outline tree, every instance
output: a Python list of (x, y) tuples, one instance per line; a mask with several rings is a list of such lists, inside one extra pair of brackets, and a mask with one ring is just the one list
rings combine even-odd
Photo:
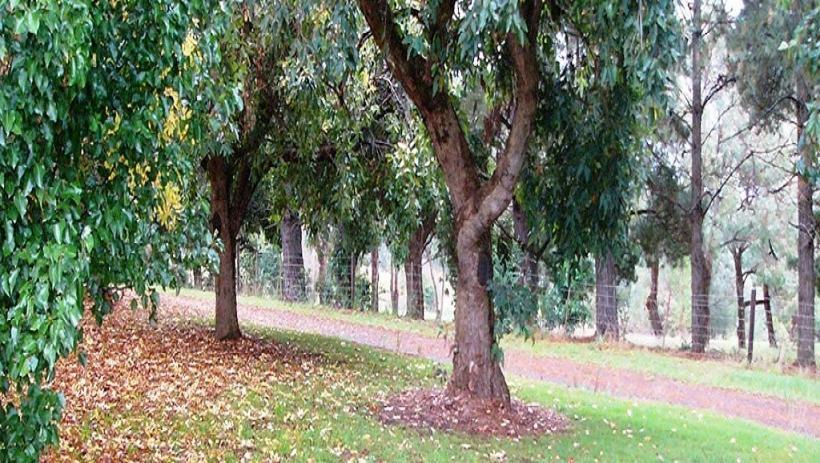
[[(704, 19), (701, 0), (694, 0), (691, 4), (691, 15), (690, 22), (691, 30), (690, 43), (691, 69), (689, 77), (691, 85), (691, 97), (687, 109), (691, 118), (689, 126), (690, 136), (689, 142), (691, 159), (690, 180), (689, 224), (691, 229), (689, 254), (691, 267), (691, 314), (692, 352), (703, 353), (708, 342), (710, 318), (709, 298), (711, 283), (711, 259), (707, 257), (704, 241), (704, 220), (716, 194), (712, 193), (711, 200), (705, 196), (703, 177), (703, 153), (704, 139), (703, 122), (705, 108), (718, 94), (734, 82), (735, 78), (721, 74), (711, 81), (704, 82), (704, 69), (711, 55), (708, 46), (716, 43), (726, 21), (722, 5), (712, 5)], [(710, 41), (703, 40), (711, 34)]]
[[(328, 104), (330, 91), (326, 86), (335, 82), (338, 60), (328, 58), (335, 55), (330, 45), (337, 36), (331, 30), (328, 6), (318, 2), (243, 2), (231, 16), (232, 26), (222, 37), (221, 46), (226, 59), (213, 71), (229, 89), (238, 85), (242, 90), (234, 95), (241, 103), (241, 110), (234, 111), (229, 121), (212, 124), (208, 154), (202, 164), (207, 172), (211, 186), (212, 225), (222, 242), (219, 272), (216, 281), (216, 313), (215, 334), (218, 339), (229, 339), (241, 336), (236, 313), (236, 266), (237, 240), (245, 222), (249, 204), (259, 186), (271, 171), (288, 164), (307, 164), (306, 158), (331, 156), (336, 148), (326, 143), (335, 127), (327, 122), (338, 108)], [(298, 123), (300, 131), (290, 130)], [(324, 61), (325, 67), (316, 66)]]
[(298, 213), (287, 208), (281, 219), (280, 228), (282, 251), (283, 298), (287, 301), (303, 301), (306, 296), (306, 286), (302, 242), (302, 225)]
[(814, 308), (815, 288), (814, 238), (816, 231), (816, 220), (813, 208), (813, 192), (817, 177), (816, 168), (816, 146), (818, 138), (817, 103), (818, 72), (816, 40), (809, 38), (817, 34), (817, 19), (820, 14), (820, 7), (804, 1), (797, 0), (786, 2), (763, 1), (745, 4), (738, 18), (732, 42), (737, 58), (735, 64), (740, 79), (738, 86), (744, 105), (751, 110), (754, 121), (771, 130), (776, 130), (783, 121), (794, 121), (798, 144), (796, 168), (797, 179), (798, 229), (798, 308), (796, 316), (798, 339), (797, 365), (814, 368), (815, 364), (814, 342), (815, 338), (815, 319)]
[(124, 289), (134, 289), (144, 304), (155, 307), (159, 297), (153, 287), (179, 285), (182, 277), (181, 264), (205, 265), (210, 245), (202, 200), (191, 186), (199, 151), (194, 141), (204, 132), (193, 107), (198, 96), (211, 94), (212, 88), (204, 72), (216, 58), (215, 36), (220, 33), (222, 9), (210, 1), (149, 1), (128, 2), (0, 2), (0, 193), (4, 206), (0, 210), (0, 269), (0, 307), (4, 307), (0, 323), (0, 461), (36, 462), (44, 446), (56, 443), (63, 397), (41, 383), (53, 379), (55, 362), (75, 351), (81, 338), (80, 322), (86, 300), (92, 301), (92, 311), (100, 322)]
[(541, 14), (541, 2), (529, 2), (522, 7), (522, 12), (514, 11), (514, 17), (527, 23), (517, 25), (518, 34), (510, 32), (504, 40), (515, 69), (516, 110), (505, 151), (499, 158), (496, 170), (491, 180), (483, 185), (477, 174), (472, 151), (466, 139), (448, 89), (441, 85), (446, 77), (443, 70), (435, 72), (433, 66), (446, 65), (435, 54), (444, 53), (457, 37), (453, 32), (451, 21), (456, 9), (454, 0), (429, 5), (422, 24), (432, 49), (431, 56), (422, 56), (421, 50), (409, 48), (390, 6), (383, 0), (360, 0), (359, 5), (368, 23), (375, 41), (385, 55), (392, 72), (420, 112), (449, 190), (452, 202), (459, 215), (456, 225), (458, 273), (454, 367), (448, 388), (451, 395), (465, 394), (509, 403), (509, 392), (499, 365), (492, 352), (496, 344), (493, 334), (494, 315), (486, 289), (492, 270), (489, 230), (492, 224), (508, 205), (522, 164), (535, 110), (538, 79), (535, 41)]
[[(663, 155), (654, 152), (659, 146), (652, 146), (653, 153), (646, 177), (646, 208), (633, 222), (631, 233), (640, 248), (644, 260), (650, 269), (650, 290), (645, 305), (654, 334), (658, 336), (663, 335), (663, 327), (658, 308), (658, 279), (662, 260), (674, 264), (687, 255), (690, 241), (690, 230), (685, 208), (681, 205), (686, 203), (684, 187), (680, 183), (679, 176), (675, 169), (663, 162)], [(664, 138), (673, 135), (667, 134)]]
[[(375, 41), (385, 56), (388, 66), (419, 112), (449, 191), (454, 217), (455, 255), (457, 270), (456, 331), (452, 374), (447, 389), (449, 394), (497, 400), (509, 404), (509, 392), (499, 365), (495, 312), (487, 290), (493, 270), (490, 230), (496, 220), (508, 207), (522, 168), (539, 101), (538, 94), (543, 69), (561, 68), (557, 56), (561, 48), (552, 41), (552, 31), (560, 30), (594, 40), (583, 48), (591, 60), (600, 49), (595, 47), (602, 38), (597, 34), (610, 26), (622, 27), (636, 39), (640, 21), (621, 23), (615, 20), (635, 12), (639, 5), (608, 4), (603, 11), (583, 2), (566, 6), (552, 1), (544, 7), (540, 1), (458, 3), (454, 1), (430, 2), (421, 7), (394, 8), (385, 0), (359, 0), (359, 4)], [(495, 94), (512, 100), (512, 116), (505, 130), (499, 134), (501, 148), (496, 150), (467, 138), (457, 101), (459, 95), (477, 89), (486, 93), (489, 86)], [(617, 41), (604, 51), (634, 64), (642, 59), (643, 48), (634, 40), (627, 43)], [(484, 160), (495, 166), (489, 178), (479, 176)], [(615, 82), (619, 77), (609, 66), (600, 71)], [(654, 34), (663, 35), (664, 17), (660, 16), (660, 27), (651, 25)], [(664, 9), (654, 8), (640, 12), (648, 17)], [(543, 53), (546, 64), (538, 62)]]

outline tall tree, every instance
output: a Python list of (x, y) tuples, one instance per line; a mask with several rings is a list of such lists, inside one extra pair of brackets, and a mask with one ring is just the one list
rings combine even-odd
[(458, 269), (456, 325), (453, 371), (447, 390), (452, 395), (465, 395), (510, 402), (509, 392), (498, 362), (493, 354), (496, 344), (494, 334), (494, 314), (486, 289), (492, 270), (489, 228), (508, 205), (522, 165), (535, 111), (538, 74), (535, 43), (541, 17), (541, 3), (537, 1), (524, 4), (519, 12), (515, 7), (512, 16), (523, 20), (524, 24), (517, 24), (518, 31), (507, 33), (504, 42), (514, 67), (516, 108), (504, 153), (499, 157), (497, 167), (491, 179), (485, 184), (479, 179), (471, 148), (464, 134), (445, 79), (444, 69), (434, 71), (434, 66), (446, 65), (446, 52), (459, 36), (453, 32), (452, 20), (455, 12), (455, 1), (429, 3), (424, 14), (423, 26), (433, 52), (425, 57), (420, 50), (409, 47), (392, 9), (385, 0), (360, 0), (359, 5), (369, 25), (374, 39), (386, 57), (390, 69), (420, 112), (445, 179), (458, 217), (455, 228)]
[(815, 367), (815, 320), (814, 303), (816, 288), (814, 255), (816, 222), (813, 206), (813, 191), (817, 183), (816, 150), (820, 129), (817, 122), (818, 60), (816, 39), (820, 6), (807, 1), (797, 0), (785, 2), (767, 1), (745, 3), (738, 18), (732, 44), (737, 56), (735, 63), (740, 80), (738, 85), (744, 105), (752, 111), (753, 121), (771, 130), (777, 130), (783, 121), (793, 121), (798, 145), (796, 164), (797, 195), (798, 307), (796, 317), (798, 340), (797, 364), (806, 367)]
[[(551, 1), (546, 7), (539, 1), (511, 2), (458, 2), (454, 0), (425, 3), (420, 10), (416, 4), (396, 8), (385, 0), (359, 0), (358, 4), (391, 71), (418, 110), (447, 185), (454, 214), (455, 257), (457, 270), (456, 329), (452, 374), (447, 388), (448, 394), (498, 400), (509, 404), (509, 391), (499, 365), (495, 312), (488, 291), (493, 269), (490, 232), (495, 220), (508, 208), (524, 162), (538, 104), (538, 92), (543, 70), (560, 68), (559, 47), (552, 39), (556, 30), (602, 41), (607, 40), (596, 32), (614, 26), (624, 28), (627, 36), (636, 39), (640, 21), (618, 22), (618, 18), (635, 14), (641, 5), (607, 3), (606, 8), (581, 2), (570, 6)], [(512, 101), (512, 115), (505, 130), (498, 134), (498, 149), (475, 142), (465, 132), (461, 109), (457, 104), (462, 85), (485, 92), (491, 87), (494, 93)], [(629, 60), (630, 66), (644, 59), (642, 41), (621, 39), (603, 51), (608, 58)], [(663, 29), (667, 24), (662, 16), (654, 23), (646, 22), (656, 36), (665, 37)], [(583, 45), (590, 62), (601, 50), (594, 41)], [(668, 11), (669, 3), (661, 7), (643, 8), (642, 18)], [(620, 76), (607, 66), (601, 72), (614, 81)], [(479, 175), (487, 161), (494, 167), (488, 176)]]

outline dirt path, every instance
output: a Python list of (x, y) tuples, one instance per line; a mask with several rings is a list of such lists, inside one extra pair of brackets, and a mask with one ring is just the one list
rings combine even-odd
[[(537, 355), (518, 349), (506, 349), (504, 371), (529, 379), (582, 388), (625, 398), (660, 402), (713, 411), (726, 416), (742, 418), (784, 430), (820, 438), (820, 406), (803, 401), (783, 399), (741, 391), (696, 384), (620, 369)], [(444, 363), (450, 361), (450, 343), (446, 339), (429, 337), (418, 334), (281, 310), (269, 309), (239, 304), (238, 313), (240, 321), (281, 329), (321, 334), (404, 354), (415, 355)], [(163, 306), (179, 310), (184, 314), (205, 317), (213, 317), (212, 304), (205, 301), (179, 296), (163, 296)]]

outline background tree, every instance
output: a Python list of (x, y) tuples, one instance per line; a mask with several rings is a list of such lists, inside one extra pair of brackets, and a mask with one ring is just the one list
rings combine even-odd
[(776, 130), (782, 122), (794, 123), (798, 145), (796, 164), (798, 217), (798, 307), (796, 317), (798, 340), (797, 365), (811, 367), (815, 365), (814, 341), (815, 337), (814, 302), (816, 289), (814, 256), (816, 221), (813, 206), (813, 192), (816, 181), (816, 148), (818, 129), (817, 117), (818, 65), (818, 44), (808, 37), (817, 36), (817, 19), (820, 14), (820, 7), (809, 2), (799, 1), (780, 2), (766, 1), (746, 3), (738, 18), (732, 41), (736, 59), (735, 64), (739, 78), (738, 88), (744, 104), (752, 113), (753, 120), (770, 130)]
[(646, 209), (637, 215), (633, 223), (631, 232), (638, 244), (645, 262), (650, 269), (650, 289), (645, 304), (653, 332), (657, 336), (663, 335), (663, 325), (658, 309), (658, 284), (661, 262), (665, 261), (673, 265), (687, 255), (690, 239), (685, 209), (679, 205), (686, 203), (684, 188), (681, 184), (679, 176), (672, 167), (667, 165), (657, 156), (652, 156), (646, 178)]

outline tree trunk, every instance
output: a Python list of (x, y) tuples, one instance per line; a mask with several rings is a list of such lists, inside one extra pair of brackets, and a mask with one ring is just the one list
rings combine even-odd
[(424, 320), (424, 300), (422, 270), (422, 258), (429, 237), (435, 224), (435, 216), (428, 216), (414, 232), (411, 236), (408, 243), (408, 255), (405, 265), (405, 269), (407, 300), (407, 307), (406, 316), (413, 319)]
[(422, 273), (422, 258), (423, 244), (415, 243), (411, 240), (408, 256), (405, 263), (406, 291), (407, 303), (406, 316), (411, 319), (424, 320), (424, 306)]
[(441, 311), (439, 303), (439, 293), (437, 285), (436, 287), (436, 282), (434, 270), (433, 261), (429, 256), (428, 252), (429, 269), (429, 273), (431, 278), (431, 282), (433, 290), (433, 294), (434, 298), (433, 300), (433, 304), (435, 311), (435, 315), (437, 323), (441, 320)]
[(536, 291), (538, 282), (538, 261), (529, 249), (529, 227), (523, 210), (518, 201), (514, 199), (513, 202), (512, 214), (514, 223), (514, 230), (515, 238), (522, 251), (520, 267), (521, 275), (519, 283), (527, 285), (531, 291)]
[(379, 311), (379, 245), (376, 245), (371, 252), (370, 261), (371, 259), (371, 311), (378, 313)]
[(283, 284), (283, 298), (287, 301), (304, 301), (306, 293), (306, 286), (303, 255), (301, 223), (298, 214), (286, 208), (280, 226), (282, 250)]
[(610, 251), (606, 251), (604, 256), (596, 256), (595, 266), (596, 274), (596, 335), (613, 340), (619, 339), (619, 334), (616, 291), (615, 282), (616, 274), (614, 260)]
[(508, 404), (511, 396), (497, 358), (494, 353), (497, 349), (496, 340), (494, 333), (494, 310), (489, 296), (487, 285), (492, 277), (492, 260), (490, 235), (487, 231), (479, 242), (471, 243), (458, 240), (457, 247), (457, 260), (458, 274), (456, 294), (455, 329), (455, 345), (453, 357), (453, 373), (447, 387), (451, 395), (469, 394), (475, 396), (500, 400)]
[(237, 295), (244, 294), (245, 289), (244, 287), (244, 283), (242, 280), (242, 274), (240, 273), (241, 267), (241, 247), (240, 242), (238, 238), (234, 246), (235, 258), (235, 273), (234, 278), (236, 282), (237, 291)]
[(701, 0), (693, 0), (692, 39), (692, 107), (691, 162), (691, 202), (690, 223), (692, 231), (690, 253), (691, 264), (692, 334), (692, 352), (703, 353), (708, 342), (709, 330), (709, 311), (710, 267), (704, 252), (703, 223), (706, 211), (703, 210), (702, 147), (702, 121), (703, 115), (701, 45), (702, 36), (701, 23)]
[(358, 257), (355, 253), (350, 255), (349, 268), (349, 288), (350, 288), (348, 309), (349, 307), (351, 309), (356, 308), (356, 275), (358, 267)]
[(399, 302), (398, 279), (398, 270), (391, 255), (391, 279), (390, 286), (391, 306), (392, 312), (394, 316), (399, 316)]
[(650, 291), (646, 301), (646, 307), (654, 336), (661, 336), (663, 333), (663, 325), (659, 314), (658, 305), (658, 285), (659, 269), (660, 265), (658, 260), (652, 260), (650, 264)]
[(763, 284), (763, 302), (769, 343), (772, 348), (776, 348), (777, 346), (776, 338), (774, 329), (772, 312), (771, 309), (771, 303), (770, 299), (769, 288), (767, 284)]
[(193, 282), (194, 288), (201, 290), (203, 289), (202, 268), (198, 265), (194, 267), (193, 272)]
[(745, 283), (742, 267), (742, 260), (743, 248), (734, 248), (729, 251), (731, 251), (733, 259), (735, 274), (735, 283), (737, 302), (737, 327), (736, 331), (738, 340), (738, 349), (745, 349), (746, 344), (745, 321), (745, 307), (744, 303)]
[(230, 202), (230, 183), (227, 165), (223, 157), (211, 157), (208, 162), (208, 167), (211, 189), (212, 223), (223, 244), (223, 248), (219, 255), (219, 273), (216, 277), (215, 288), (215, 334), (218, 339), (233, 339), (241, 337), (237, 314), (236, 281), (236, 247), (237, 243), (235, 229), (233, 231)]
[(797, 123), (798, 146), (805, 171), (798, 173), (798, 295), (797, 328), (798, 345), (797, 364), (802, 367), (815, 368), (814, 344), (815, 340), (815, 325), (814, 302), (815, 295), (814, 246), (815, 220), (813, 210), (813, 189), (810, 179), (806, 178), (806, 173), (812, 166), (812, 148), (803, 138), (806, 123), (808, 119), (808, 111), (805, 105), (809, 98), (807, 85), (801, 72), (798, 72), (796, 87), (798, 99), (797, 108)]
[(316, 290), (319, 296), (319, 304), (325, 304), (326, 294), (327, 264), (327, 244), (325, 240), (320, 238), (318, 241), (316, 250), (318, 263), (319, 266), (316, 284)]

